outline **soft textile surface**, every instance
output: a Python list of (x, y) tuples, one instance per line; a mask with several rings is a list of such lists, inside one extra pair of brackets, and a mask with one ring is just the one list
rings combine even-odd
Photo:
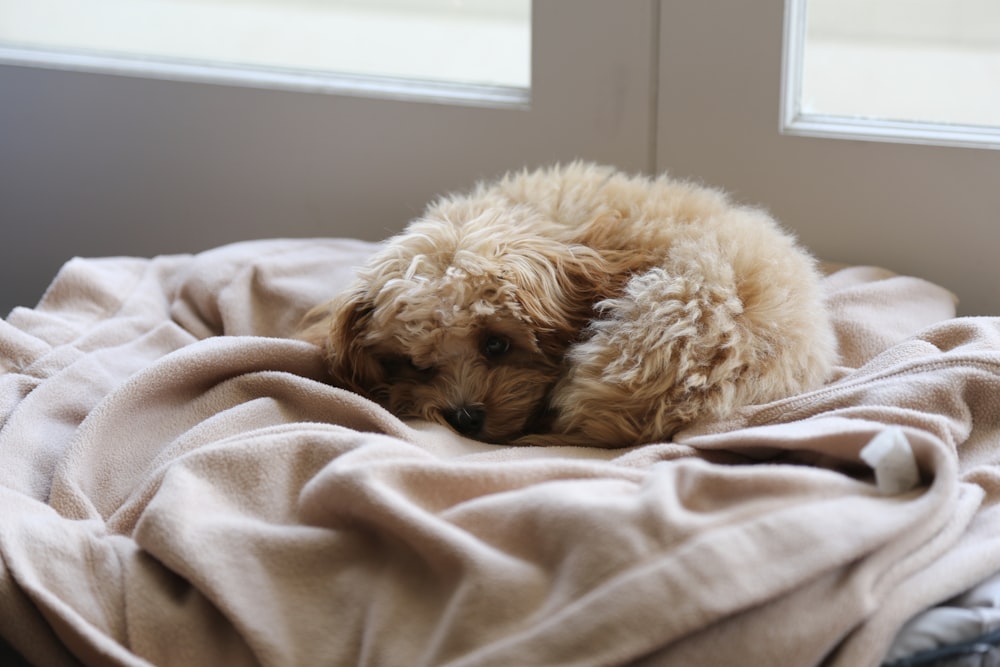
[[(987, 665), (996, 664), (1000, 654), (999, 637), (1000, 629), (1000, 575), (994, 575), (971, 590), (942, 605), (931, 608), (910, 620), (899, 634), (888, 655), (888, 659), (903, 659), (918, 654), (926, 656), (929, 651), (939, 650), (942, 646), (952, 650), (957, 641), (979, 640), (980, 647), (972, 653), (978, 654), (981, 661), (969, 664)], [(986, 657), (982, 640), (982, 638), (993, 637), (993, 654)], [(988, 661), (987, 657), (993, 657), (993, 662)]]
[[(343, 287), (373, 246), (342, 240), (244, 242), (194, 256), (74, 260), (65, 266), (37, 308), (15, 310), (0, 327), (0, 636), (36, 665), (467, 665), (509, 667), (568, 665), (877, 665), (906, 620), (1000, 570), (1000, 319), (955, 319), (951, 294), (926, 282), (864, 267), (836, 271), (826, 281), (844, 352), (835, 382), (820, 390), (749, 410), (730, 422), (691, 429), (670, 442), (625, 450), (495, 447), (463, 439), (438, 426), (402, 423), (373, 404), (324, 383), (318, 349), (287, 337), (305, 309)], [(912, 451), (921, 473), (917, 488), (883, 495), (859, 452), (888, 428)]]

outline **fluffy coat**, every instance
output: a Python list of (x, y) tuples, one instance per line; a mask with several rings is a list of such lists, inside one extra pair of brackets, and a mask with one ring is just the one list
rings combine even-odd
[(564, 166), (516, 173), (435, 202), (360, 269), (354, 286), (309, 313), (302, 336), (323, 347), (334, 383), (373, 399), (400, 417), (442, 422), (473, 438), (498, 443), (625, 446), (664, 440), (693, 422), (723, 418), (742, 406), (770, 401), (816, 387), (828, 377), (837, 354), (814, 259), (764, 211), (734, 204), (720, 191), (669, 178), (630, 176), (606, 167), (578, 162)]

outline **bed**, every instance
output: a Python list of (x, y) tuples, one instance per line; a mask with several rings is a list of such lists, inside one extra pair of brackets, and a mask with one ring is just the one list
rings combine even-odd
[(270, 665), (467, 666), (642, 665), (841, 666), (996, 665), (1000, 607), (1000, 318), (955, 318), (955, 297), (935, 284), (872, 267), (832, 267), (824, 282), (843, 355), (833, 381), (816, 391), (745, 410), (730, 420), (682, 431), (673, 441), (628, 449), (505, 447), (467, 440), (436, 424), (401, 422), (374, 404), (325, 382), (319, 349), (290, 337), (304, 311), (344, 286), (375, 246), (346, 238), (239, 242), (195, 255), (75, 259), (63, 266), (37, 307), (14, 309), (0, 327), (0, 663), (40, 665)]

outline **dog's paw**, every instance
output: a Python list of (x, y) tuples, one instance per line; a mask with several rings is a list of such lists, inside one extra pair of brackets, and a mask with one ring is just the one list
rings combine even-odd
[(734, 402), (734, 387), (749, 362), (743, 344), (745, 335), (739, 321), (743, 308), (731, 279), (706, 281), (702, 275), (691, 271), (676, 275), (658, 267), (630, 279), (622, 296), (598, 304), (601, 317), (590, 326), (586, 340), (572, 348), (567, 356), (570, 370), (554, 392), (553, 405), (556, 411), (555, 431), (597, 435), (597, 440), (616, 447), (666, 439), (681, 426), (701, 417), (718, 415)]

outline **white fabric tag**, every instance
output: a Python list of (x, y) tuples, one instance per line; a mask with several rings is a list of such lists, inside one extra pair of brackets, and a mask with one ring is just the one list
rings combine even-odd
[(894, 495), (911, 490), (920, 483), (919, 471), (912, 450), (904, 432), (900, 427), (893, 426), (886, 429), (874, 437), (860, 452), (861, 459), (874, 469), (877, 488), (885, 495)]

